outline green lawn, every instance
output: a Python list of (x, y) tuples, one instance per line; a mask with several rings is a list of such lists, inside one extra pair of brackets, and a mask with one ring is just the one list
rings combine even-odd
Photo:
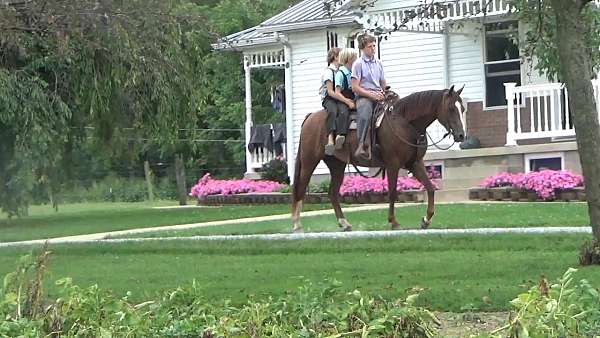
[[(133, 299), (142, 301), (151, 297), (159, 291), (190, 283), (195, 279), (204, 289), (209, 300), (231, 299), (235, 302), (241, 302), (251, 295), (262, 297), (279, 295), (298, 286), (307, 279), (317, 283), (331, 277), (341, 281), (348, 291), (356, 288), (386, 297), (402, 297), (408, 289), (416, 287), (425, 289), (420, 298), (420, 304), (436, 310), (459, 311), (464, 307), (473, 307), (481, 311), (507, 310), (509, 300), (536, 283), (541, 274), (553, 279), (562, 275), (567, 268), (576, 266), (578, 250), (583, 240), (590, 237), (583, 235), (514, 235), (505, 234), (489, 236), (440, 236), (339, 240), (267, 241), (227, 241), (221, 242), (191, 241), (53, 246), (47, 286), (51, 296), (55, 290), (52, 281), (69, 275), (80, 286), (98, 284), (101, 288), (113, 290), (119, 296), (131, 290)], [(25, 248), (0, 248), (0, 277), (14, 269), (17, 258), (30, 250)], [(581, 269), (576, 277), (589, 279), (595, 287), (600, 287), (600, 266)], [(490, 298), (489, 304), (483, 301), (483, 297)]]
[[(51, 206), (32, 206), (28, 217), (8, 219), (6, 215), (0, 213), (0, 242), (6, 242), (67, 236), (148, 227), (203, 222), (290, 213), (290, 206), (286, 204), (270, 205), (248, 205), (196, 208), (170, 209), (152, 209), (153, 206), (175, 205), (175, 202), (159, 202), (153, 203), (146, 202), (142, 203), (93, 203), (60, 205), (57, 213)], [(307, 204), (306, 210), (316, 210), (331, 207), (326, 204)]]
[[(431, 228), (478, 228), (501, 227), (574, 226), (589, 226), (589, 220), (586, 203), (547, 203), (502, 203), (480, 204), (441, 204), (436, 206), (436, 212)], [(259, 222), (243, 224), (235, 224), (177, 231), (165, 231), (132, 235), (129, 237), (160, 237), (212, 235), (247, 234), (282, 233), (290, 232), (291, 224), (289, 219), (283, 220)], [(355, 230), (390, 230), (387, 221), (387, 208), (370, 211), (348, 212), (346, 216), (353, 225)], [(425, 203), (416, 205), (406, 205), (396, 208), (396, 214), (399, 222), (407, 228), (418, 228), (420, 219), (424, 216), (426, 209)], [(310, 232), (333, 231), (339, 231), (334, 215), (305, 217), (301, 220), (306, 231)]]

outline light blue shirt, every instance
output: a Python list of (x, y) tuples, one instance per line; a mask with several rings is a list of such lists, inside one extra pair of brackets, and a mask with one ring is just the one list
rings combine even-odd
[[(344, 65), (341, 65), (338, 70), (338, 71), (335, 76), (335, 87), (341, 87), (342, 90), (347, 89), (351, 89), (351, 82), (352, 74), (350, 70)], [(346, 79), (347, 87), (344, 86), (344, 76)]]

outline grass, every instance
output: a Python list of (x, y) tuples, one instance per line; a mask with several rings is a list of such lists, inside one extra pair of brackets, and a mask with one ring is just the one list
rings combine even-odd
[[(227, 241), (221, 242), (191, 241), (53, 246), (47, 288), (51, 295), (57, 291), (52, 281), (68, 276), (81, 286), (97, 284), (102, 288), (112, 290), (118, 295), (125, 295), (126, 291), (132, 291), (132, 299), (142, 301), (153, 297), (158, 292), (195, 281), (204, 288), (208, 300), (232, 299), (235, 304), (241, 302), (251, 295), (258, 297), (277, 296), (297, 287), (307, 279), (317, 283), (327, 278), (340, 280), (348, 292), (356, 288), (388, 298), (405, 296), (408, 289), (424, 289), (418, 303), (434, 310), (457, 311), (467, 308), (482, 311), (506, 310), (510, 300), (536, 283), (542, 273), (551, 280), (561, 276), (568, 267), (576, 266), (578, 250), (583, 241), (591, 237), (584, 235), (522, 235), (505, 234), (489, 236), (437, 236), (370, 239), (282, 241)], [(0, 248), (0, 276), (13, 271), (17, 258), (31, 250), (24, 248)], [(600, 266), (582, 268), (576, 278), (586, 278), (599, 288)]]
[[(60, 205), (58, 213), (49, 205), (37, 206), (32, 206), (27, 217), (9, 219), (5, 214), (0, 214), (0, 242), (5, 242), (52, 238), (59, 237), (148, 227), (203, 222), (290, 213), (290, 206), (286, 204), (270, 205), (248, 205), (196, 208), (168, 209), (152, 209), (153, 206), (160, 206), (175, 205), (176, 202), (164, 202), (146, 203), (89, 203)], [(309, 204), (307, 209), (314, 210), (329, 208), (329, 205)]]
[[(585, 226), (589, 225), (586, 203), (545, 203), (502, 203), (480, 204), (441, 204), (436, 206), (436, 212), (431, 228), (478, 228), (501, 227)], [(165, 231), (131, 235), (126, 237), (160, 237), (251, 234), (282, 233), (290, 232), (291, 225), (289, 218), (284, 220), (259, 222), (243, 224), (235, 224), (194, 229)], [(353, 225), (354, 230), (390, 230), (387, 221), (387, 208), (371, 211), (347, 212), (347, 218)], [(417, 205), (405, 205), (396, 209), (396, 215), (399, 222), (407, 228), (418, 228), (420, 219), (424, 216), (426, 209), (425, 203)], [(305, 231), (312, 232), (339, 231), (333, 215), (304, 217), (302, 221)]]

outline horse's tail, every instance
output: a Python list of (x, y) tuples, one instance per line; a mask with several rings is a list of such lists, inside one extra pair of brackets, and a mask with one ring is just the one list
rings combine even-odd
[(293, 201), (295, 202), (299, 201), (301, 193), (298, 185), (300, 177), (302, 165), (301, 164), (301, 160), (302, 156), (301, 155), (302, 133), (302, 128), (304, 124), (311, 114), (307, 114), (307, 115), (301, 125), (301, 131), (298, 145), (298, 149), (296, 158), (294, 174), (293, 187), (292, 191), (293, 195)]
[(301, 136), (298, 145), (298, 150), (295, 163), (294, 175), (293, 186), (293, 201), (296, 202), (299, 200), (300, 193), (299, 190), (299, 185), (298, 185), (300, 177), (301, 167), (301, 149), (302, 139)]

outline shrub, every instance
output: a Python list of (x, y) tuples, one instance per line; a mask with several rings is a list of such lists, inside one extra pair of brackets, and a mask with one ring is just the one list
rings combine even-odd
[(199, 197), (210, 195), (222, 194), (226, 195), (233, 194), (255, 192), (272, 192), (283, 188), (283, 185), (277, 182), (269, 181), (256, 181), (247, 179), (231, 180), (218, 180), (212, 179), (209, 173), (207, 173), (199, 180), (197, 184), (192, 187), (190, 192), (190, 196)]
[(246, 303), (235, 306), (227, 300), (210, 302), (203, 298), (202, 287), (196, 283), (165, 292), (157, 299), (135, 304), (129, 300), (129, 295), (119, 298), (95, 285), (85, 288), (74, 285), (68, 277), (57, 282), (61, 287), (56, 300), (44, 299), (44, 310), (35, 313), (18, 311), (30, 302), (29, 294), (19, 297), (18, 290), (28, 290), (28, 276), (23, 271), (41, 278), (43, 271), (39, 273), (39, 265), (32, 264), (30, 257), (25, 269), (19, 269), (16, 274), (22, 278), (5, 278), (4, 288), (0, 290), (0, 335), (6, 336), (35, 337), (60, 335), (66, 337), (297, 337), (344, 337), (349, 336), (376, 337), (435, 337), (434, 324), (438, 322), (436, 317), (426, 309), (414, 306), (417, 295), (392, 301), (364, 294), (357, 290), (345, 293), (340, 282), (328, 281), (316, 285), (306, 280), (303, 286), (277, 299), (258, 300), (251, 297)]
[(572, 275), (578, 270), (571, 268), (555, 283), (550, 285), (542, 276), (538, 286), (534, 286), (526, 293), (521, 294), (510, 303), (516, 308), (516, 314), (511, 316), (509, 324), (499, 329), (495, 333), (505, 330), (508, 330), (508, 337), (594, 337), (600, 333), (600, 293), (586, 280), (574, 281)]
[(509, 186), (521, 189), (530, 190), (534, 191), (541, 198), (547, 200), (551, 200), (555, 198), (557, 190), (569, 189), (583, 185), (583, 176), (574, 174), (567, 170), (556, 171), (552, 170), (543, 170), (538, 172), (521, 173), (513, 174), (504, 172), (487, 178), (483, 180), (480, 186), (487, 188)]
[(287, 163), (283, 157), (276, 157), (276, 158), (264, 164), (261, 169), (261, 177), (263, 180), (272, 181), (280, 183), (285, 183), (289, 184), (289, 179), (287, 171)]
[[(359, 175), (353, 175), (351, 176), (346, 176), (340, 189), (340, 193), (342, 196), (363, 194), (367, 192), (371, 192), (388, 193), (388, 186), (387, 179), (377, 178), (379, 177), (371, 178), (366, 178)], [(420, 190), (424, 189), (423, 185), (415, 178), (406, 176), (407, 177), (399, 177), (397, 181), (397, 191), (412, 190)], [(435, 188), (438, 189), (436, 182), (432, 181)]]

